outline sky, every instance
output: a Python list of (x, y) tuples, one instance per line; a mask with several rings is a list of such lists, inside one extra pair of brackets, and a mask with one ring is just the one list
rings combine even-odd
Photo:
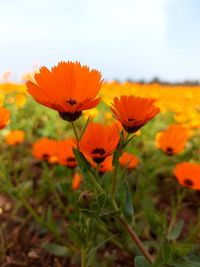
[(18, 79), (23, 72), (31, 71), (35, 65), (40, 66), (44, 65), (50, 68), (62, 60), (78, 61), (91, 67), (100, 70), (105, 80), (117, 79), (123, 81), (127, 79), (139, 80), (143, 79), (147, 81), (157, 77), (163, 80), (171, 81), (200, 80), (200, 14), (200, 0), (0, 0), (0, 75), (7, 70), (11, 70), (13, 79)]

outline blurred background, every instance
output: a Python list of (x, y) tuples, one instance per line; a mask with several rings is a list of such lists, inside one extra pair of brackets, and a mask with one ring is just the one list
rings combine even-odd
[(200, 37), (199, 33), (200, 25), (199, 11), (200, 7), (200, 1), (195, 0), (99, 0), (7, 0), (0, 2), (0, 35), (1, 39), (0, 46), (0, 75), (7, 76), (11, 74), (12, 80), (17, 81), (23, 72), (32, 70), (42, 65), (50, 67), (61, 60), (77, 60), (101, 71), (105, 80), (117, 79), (123, 81), (128, 79), (149, 81), (155, 78), (172, 82), (191, 80), (200, 80)]

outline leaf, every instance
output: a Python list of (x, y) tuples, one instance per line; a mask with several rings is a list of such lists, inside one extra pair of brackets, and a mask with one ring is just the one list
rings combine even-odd
[(184, 225), (184, 221), (182, 220), (180, 220), (174, 227), (168, 235), (167, 238), (170, 240), (176, 240), (180, 235)]
[(75, 149), (73, 149), (76, 159), (81, 170), (82, 171), (85, 173), (88, 173), (86, 172), (90, 171), (91, 167), (90, 165), (84, 156), (79, 150)]
[(149, 262), (148, 263), (144, 256), (136, 256), (135, 259), (135, 267), (150, 267), (151, 265)]
[(157, 257), (156, 260), (152, 266), (155, 267), (159, 267), (166, 264), (170, 262), (172, 256), (170, 255), (172, 255), (171, 250), (171, 246), (169, 241), (166, 237), (166, 233), (164, 233), (161, 243), (161, 246)]
[(54, 243), (43, 243), (42, 246), (45, 250), (54, 255), (64, 257), (62, 256), (67, 256), (69, 255), (69, 251), (67, 247), (66, 246), (62, 246)]
[(132, 221), (134, 212), (133, 206), (133, 202), (132, 197), (129, 186), (128, 186), (127, 182), (123, 182), (125, 183), (121, 186), (120, 191), (121, 191), (119, 197), (120, 195), (121, 207), (122, 211), (124, 215), (130, 223)]
[(172, 264), (173, 267), (200, 267), (200, 263), (198, 262), (193, 261), (186, 259), (184, 260), (183, 260), (179, 262)]
[(194, 245), (195, 244), (189, 243), (182, 243), (180, 244), (176, 243), (171, 245), (172, 249), (173, 258), (181, 258), (185, 256), (193, 249)]
[(106, 202), (107, 198), (106, 194), (104, 193), (98, 195), (98, 200), (97, 198), (100, 209), (102, 209)]
[(168, 263), (170, 261), (171, 257), (171, 247), (169, 241), (166, 239), (165, 238), (162, 249), (163, 261), (164, 263)]
[(47, 214), (47, 218), (45, 219), (47, 219), (47, 223), (51, 223), (52, 219), (52, 207), (50, 206), (48, 206)]
[(111, 235), (111, 236), (99, 242), (99, 244), (92, 248), (89, 253), (88, 256), (88, 265), (90, 266), (91, 265), (93, 260), (94, 260), (94, 258), (96, 255), (96, 253), (98, 250), (100, 248), (115, 236), (113, 235)]
[(115, 166), (118, 164), (119, 159), (122, 154), (122, 151), (118, 149), (117, 148), (113, 154), (113, 158), (112, 165)]
[(80, 231), (79, 231), (74, 227), (72, 225), (68, 225), (68, 232), (70, 236), (70, 238), (72, 238), (81, 248), (84, 244), (85, 246), (85, 241), (83, 236)]

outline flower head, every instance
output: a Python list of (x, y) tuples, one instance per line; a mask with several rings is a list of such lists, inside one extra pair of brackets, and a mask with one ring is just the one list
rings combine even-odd
[(6, 137), (6, 143), (9, 145), (14, 146), (21, 143), (22, 141), (23, 143), (24, 137), (24, 131), (20, 130), (14, 130), (10, 132)]
[(99, 164), (95, 163), (91, 158), (87, 158), (88, 162), (95, 168), (100, 172), (98, 173), (104, 173), (112, 170), (113, 169), (112, 160), (113, 162), (113, 157), (112, 155), (107, 157), (106, 158), (103, 162), (102, 162)]
[(177, 179), (180, 184), (186, 187), (196, 190), (200, 190), (200, 165), (195, 163), (185, 162), (177, 164), (173, 172)]
[(58, 162), (62, 165), (64, 165), (70, 168), (73, 168), (77, 166), (77, 162), (75, 156), (72, 149), (76, 147), (76, 143), (74, 139), (72, 138), (70, 138), (62, 141), (60, 141), (58, 143), (58, 150), (57, 148)]
[(90, 123), (87, 128), (79, 144), (80, 151), (87, 157), (91, 157), (94, 162), (99, 163), (103, 162), (106, 158), (107, 157), (111, 155), (117, 146), (117, 145), (119, 141), (119, 136), (117, 126), (117, 124), (113, 124), (109, 126), (104, 125), (99, 123)]
[(0, 130), (1, 130), (6, 127), (6, 126), (9, 121), (10, 117), (10, 113), (6, 108), (0, 107)]
[(101, 86), (102, 81), (100, 72), (96, 70), (90, 70), (87, 66), (83, 66), (77, 62), (61, 62), (50, 70), (45, 67), (40, 68), (39, 73), (36, 73), (34, 77), (36, 81), (36, 83), (29, 81), (27, 83), (28, 92), (32, 95), (35, 100), (41, 104), (55, 110), (59, 112), (60, 116), (64, 119), (68, 121), (74, 121), (80, 117), (83, 110), (88, 110), (96, 107), (99, 102), (99, 98), (96, 98)]
[(116, 96), (114, 99), (114, 102), (110, 108), (113, 113), (115, 118), (119, 121), (120, 121), (124, 128), (128, 133), (133, 133), (137, 131), (149, 121), (155, 117), (159, 112), (159, 108), (158, 108), (153, 105), (154, 101), (155, 100), (132, 96), (121, 96), (119, 100)]
[(72, 189), (74, 190), (78, 190), (80, 187), (82, 180), (83, 180), (80, 174), (79, 173), (75, 173), (75, 174), (72, 181)]
[(56, 163), (57, 161), (57, 156), (58, 142), (55, 140), (47, 138), (41, 138), (34, 143), (32, 147), (32, 153), (35, 157), (36, 158), (40, 160), (46, 160), (50, 163)]
[(188, 135), (187, 131), (183, 126), (174, 124), (175, 125), (170, 125), (166, 130), (158, 134), (156, 140), (157, 138), (157, 144), (160, 149), (164, 151), (167, 155), (171, 156), (175, 154), (180, 153), (184, 148), (186, 144), (188, 139)]
[(126, 167), (129, 169), (135, 168), (138, 165), (139, 161), (137, 157), (136, 157), (132, 154), (127, 152), (123, 152), (122, 156), (119, 159), (119, 163), (120, 161), (121, 166)]

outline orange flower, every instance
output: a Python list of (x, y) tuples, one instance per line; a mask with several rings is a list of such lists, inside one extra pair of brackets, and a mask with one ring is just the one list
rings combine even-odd
[(117, 128), (117, 124), (113, 124), (109, 126), (106, 126), (99, 123), (90, 123), (87, 128), (79, 144), (80, 150), (87, 157), (88, 157), (92, 158), (94, 162), (99, 163), (103, 162), (106, 158), (107, 157), (111, 155), (115, 149), (119, 141), (119, 136)]
[(88, 110), (96, 107), (100, 99), (96, 97), (100, 89), (102, 81), (100, 72), (96, 70), (90, 70), (87, 66), (83, 66), (78, 62), (61, 62), (50, 70), (45, 67), (40, 68), (39, 73), (36, 73), (34, 77), (37, 83), (30, 81), (27, 82), (28, 93), (29, 92), (37, 102), (59, 112), (60, 116), (64, 119), (68, 121), (74, 121), (80, 117), (83, 110)]
[(23, 143), (24, 137), (24, 131), (20, 130), (14, 130), (10, 132), (6, 137), (6, 143), (9, 145), (13, 146), (21, 143), (22, 141)]
[(10, 118), (10, 113), (6, 108), (0, 107), (0, 130), (6, 127), (7, 124)]
[(41, 138), (34, 143), (32, 147), (32, 153), (37, 159), (42, 160), (46, 160), (50, 162), (48, 163), (56, 163), (57, 161), (57, 155), (58, 143), (56, 140), (45, 138)]
[(77, 166), (77, 162), (72, 149), (76, 147), (76, 143), (74, 139), (73, 138), (69, 138), (69, 139), (61, 141), (58, 142), (58, 152), (57, 150), (58, 156), (58, 162), (62, 165), (64, 165), (70, 168), (73, 168)]
[(129, 169), (135, 168), (138, 165), (139, 161), (137, 157), (136, 157), (132, 154), (127, 152), (123, 152), (122, 156), (119, 159), (119, 163), (120, 161), (121, 166), (126, 167)]
[(161, 150), (162, 149), (167, 155), (171, 156), (175, 154), (180, 153), (184, 148), (186, 144), (188, 138), (188, 134), (186, 129), (183, 126), (174, 124), (175, 125), (170, 125), (166, 130), (158, 134), (156, 140), (157, 138), (157, 143)]
[(154, 101), (155, 100), (138, 97), (132, 96), (121, 96), (120, 100), (116, 97), (114, 98), (114, 102), (110, 108), (113, 113), (115, 118), (120, 121), (124, 128), (128, 133), (133, 133), (137, 131), (149, 121), (155, 117), (159, 112), (159, 108), (158, 108), (153, 105)]
[(112, 156), (108, 156), (104, 161), (99, 164), (95, 163), (91, 158), (87, 158), (88, 162), (101, 173), (104, 173), (108, 171), (111, 171), (113, 168), (112, 162), (113, 158)]
[(82, 178), (80, 174), (79, 173), (75, 173), (75, 174), (72, 181), (72, 189), (74, 190), (78, 190), (80, 187), (82, 180)]
[(186, 187), (196, 190), (200, 190), (200, 165), (195, 163), (185, 162), (177, 164), (173, 172), (177, 179), (180, 184)]

